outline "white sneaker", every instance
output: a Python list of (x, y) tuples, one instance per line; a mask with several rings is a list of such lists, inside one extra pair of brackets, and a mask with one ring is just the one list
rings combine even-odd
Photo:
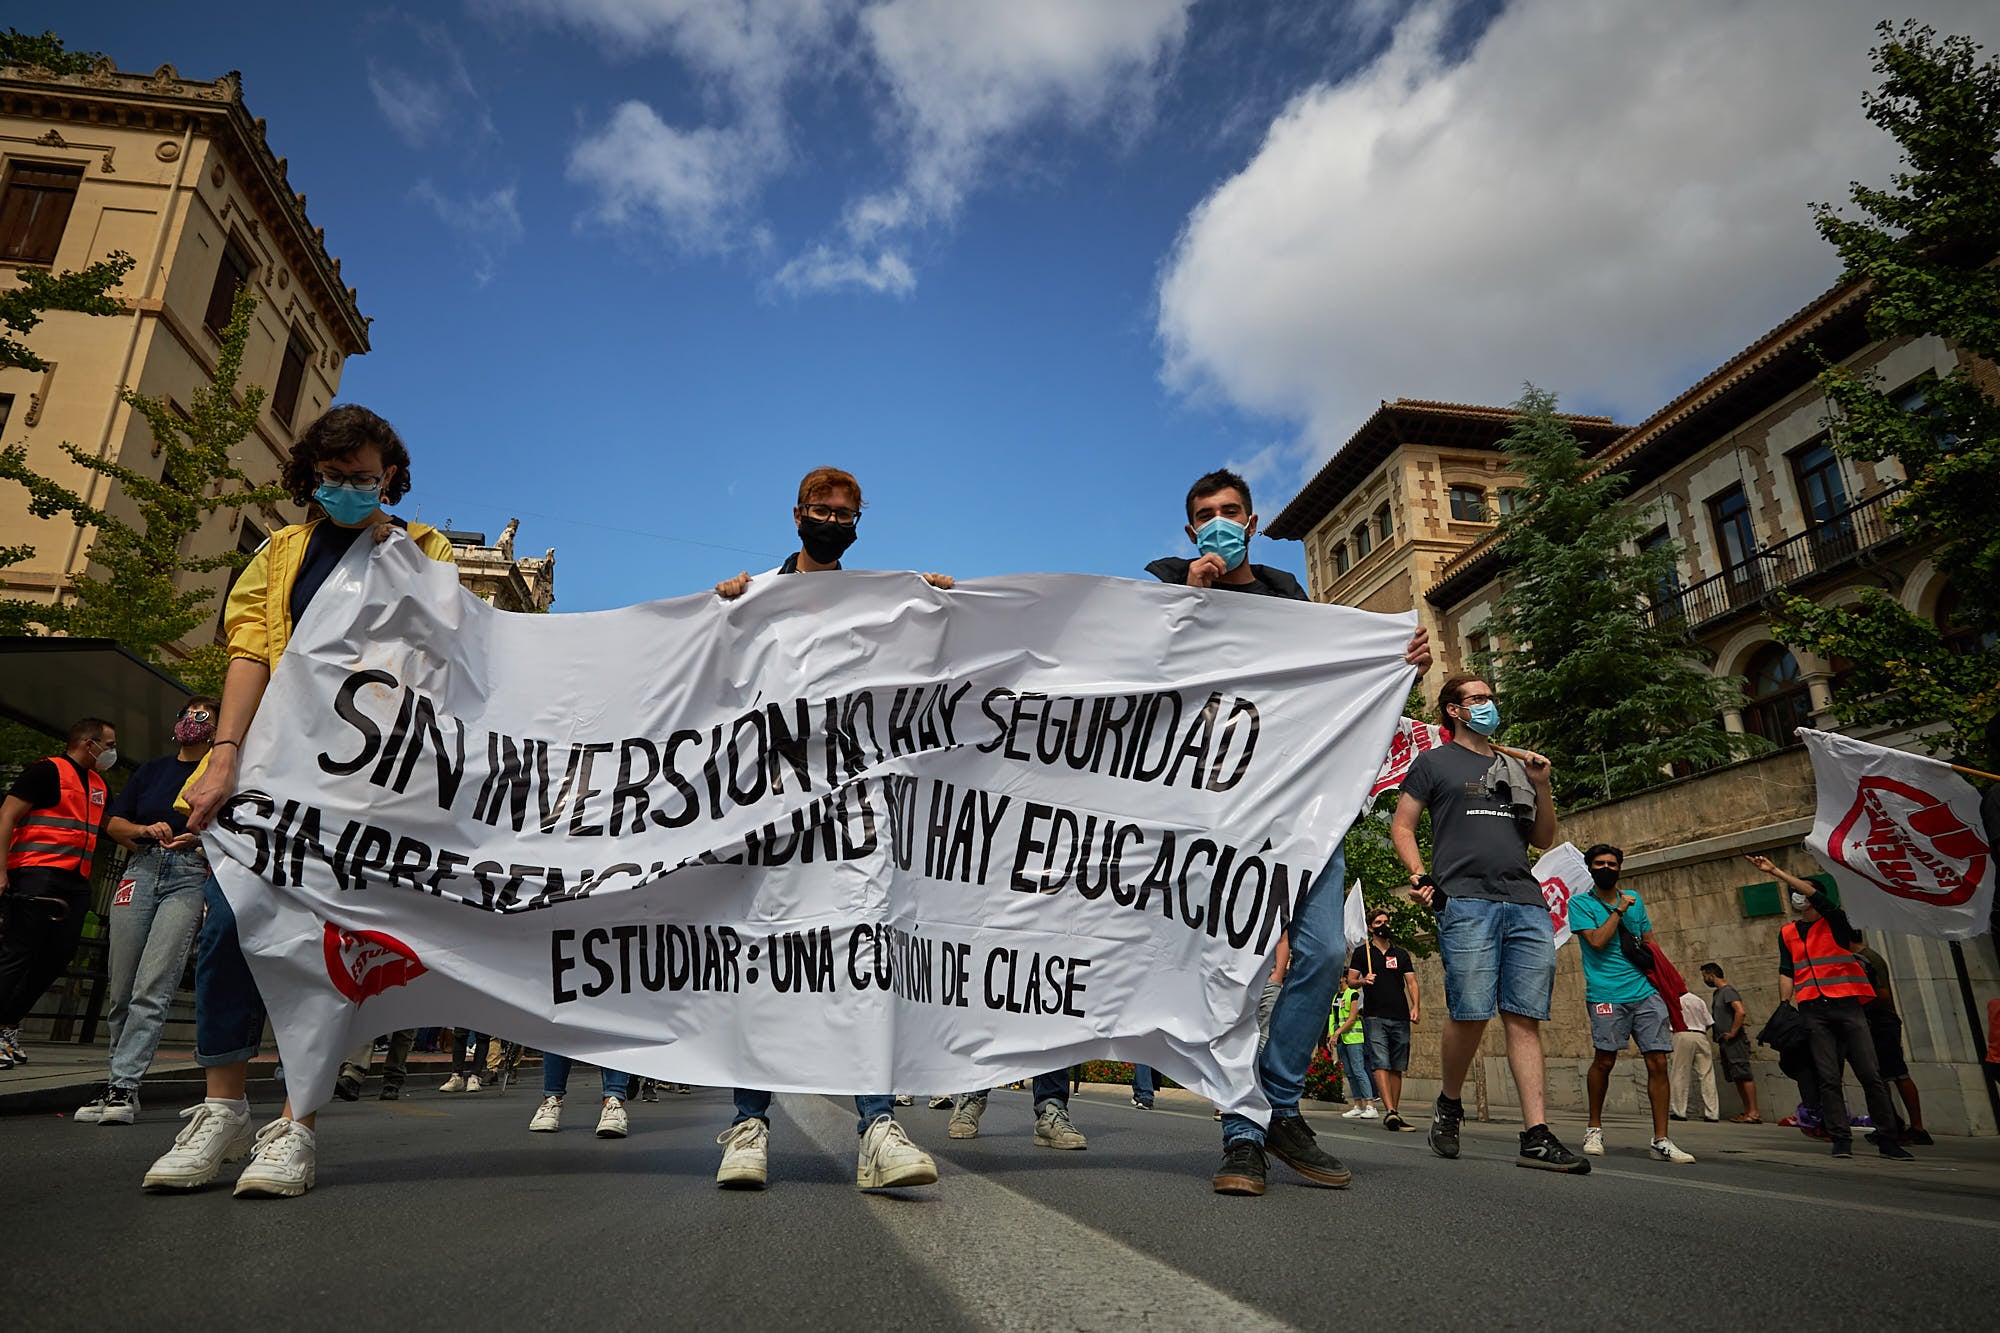
[(1342, 1113), (1341, 1118), (1346, 1119), (1358, 1119), (1363, 1117), (1365, 1112), (1368, 1108), (1358, 1104), (1351, 1107), (1346, 1111)]
[(725, 1148), (716, 1178), (719, 1187), (733, 1189), (764, 1189), (767, 1183), (769, 1128), (762, 1119), (752, 1118), (732, 1126), (715, 1140)]
[(914, 1096), (911, 1094), (896, 1094), (893, 1099), (894, 1106), (914, 1106)]
[(533, 1115), (529, 1128), (531, 1132), (556, 1132), (560, 1129), (563, 1097), (551, 1095), (545, 1098)]
[(1034, 1139), (1036, 1145), (1062, 1150), (1080, 1150), (1087, 1147), (1087, 1138), (1073, 1126), (1066, 1104), (1052, 1101), (1043, 1108), (1036, 1121)]
[(311, 1189), (315, 1180), (316, 1139), (313, 1131), (296, 1121), (280, 1117), (258, 1131), (252, 1158), (239, 1177), (234, 1190), (235, 1196), (297, 1197)]
[(100, 1122), (110, 1094), (110, 1089), (107, 1085), (100, 1089), (97, 1096), (90, 1102), (78, 1108), (72, 1115), (73, 1122), (88, 1124)]
[(1603, 1132), (1601, 1127), (1587, 1127), (1583, 1145), (1582, 1152), (1587, 1155), (1601, 1156), (1605, 1155), (1603, 1143)]
[(955, 1097), (948, 1095), (935, 1095), (928, 1100), (928, 1108), (935, 1110), (943, 1109), (947, 1110), (955, 1108)]
[(480, 1092), (482, 1085), (481, 1077), (477, 1074), (473, 1074), (466, 1077), (464, 1090), (469, 1093)]
[(140, 1103), (136, 1090), (113, 1087), (107, 1094), (98, 1122), (103, 1125), (131, 1125), (135, 1122)]
[(196, 1189), (213, 1182), (222, 1164), (241, 1160), (251, 1152), (255, 1133), (247, 1112), (238, 1113), (203, 1100), (180, 1114), (190, 1122), (177, 1134), (173, 1147), (153, 1164), (143, 1180), (144, 1189)]
[(865, 1190), (931, 1184), (937, 1181), (937, 1170), (933, 1158), (909, 1140), (904, 1130), (887, 1113), (876, 1118), (861, 1137), (856, 1170), (856, 1187)]
[(628, 1121), (623, 1101), (615, 1097), (605, 1097), (595, 1133), (598, 1138), (622, 1138), (628, 1135)]
[(1694, 1156), (1680, 1149), (1668, 1138), (1652, 1139), (1650, 1146), (1651, 1153), (1654, 1159), (1679, 1164), (1687, 1164), (1695, 1161)]
[(955, 1110), (948, 1123), (948, 1136), (953, 1139), (972, 1139), (978, 1136), (980, 1119), (986, 1107), (988, 1098), (986, 1092), (964, 1094), (959, 1100)]
[(466, 1081), (463, 1075), (455, 1072), (440, 1086), (439, 1092), (454, 1093), (465, 1091)]
[(1360, 1118), (1366, 1120), (1376, 1120), (1380, 1118), (1381, 1114), (1379, 1110), (1373, 1105), (1369, 1105), (1364, 1109)]

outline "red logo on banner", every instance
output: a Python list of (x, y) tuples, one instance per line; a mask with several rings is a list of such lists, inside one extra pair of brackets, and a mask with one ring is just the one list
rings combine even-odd
[(328, 973), (335, 987), (346, 997), (357, 1004), (392, 987), (406, 984), (427, 971), (407, 945), (384, 933), (373, 931), (345, 932), (328, 922), (324, 929), (323, 944)]
[(1839, 862), (1893, 895), (1934, 906), (1956, 906), (1969, 901), (1987, 873), (1991, 850), (1980, 832), (1967, 825), (1947, 803), (1921, 789), (1895, 779), (1880, 776), (1861, 779), (1855, 802), (1833, 833), (1828, 850)]
[(1553, 930), (1559, 934), (1567, 924), (1567, 905), (1574, 892), (1559, 875), (1540, 882), (1541, 889), (1550, 917)]

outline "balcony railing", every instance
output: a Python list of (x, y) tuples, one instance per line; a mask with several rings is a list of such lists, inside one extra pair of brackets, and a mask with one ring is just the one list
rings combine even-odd
[(1895, 539), (1900, 534), (1887, 509), (1903, 488), (1897, 485), (1816, 523), (1810, 530), (1758, 551), (1721, 572), (1657, 600), (1652, 607), (1653, 620), (1679, 620), (1692, 630), (1847, 564), (1861, 554)]

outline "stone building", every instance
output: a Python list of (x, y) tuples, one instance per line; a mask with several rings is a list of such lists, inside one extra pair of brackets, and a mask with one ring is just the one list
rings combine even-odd
[[(246, 282), (258, 299), (241, 380), (268, 390), (263, 411), (235, 461), (259, 484), (274, 481), (296, 433), (332, 403), (347, 361), (369, 350), (368, 323), (287, 171), (243, 101), (240, 78), (232, 72), (212, 81), (184, 79), (169, 65), (149, 75), (117, 71), (106, 61), (80, 76), (22, 67), (0, 68), (0, 287), (16, 285), (20, 269), (75, 270), (122, 250), (138, 262), (113, 293), (124, 313), (111, 318), (52, 311), (32, 334), (31, 347), (52, 365), (46, 372), (0, 371), (0, 445), (25, 444), (33, 467), (117, 512), (124, 500), (60, 452), (63, 441), (141, 472), (165, 466), (144, 421), (119, 401), (122, 386), (185, 405), (196, 388), (211, 382), (234, 290)], [(95, 531), (29, 515), (22, 490), (0, 493), (0, 545), (32, 544), (35, 556), (0, 573), (5, 595), (57, 601), (88, 564)], [(217, 514), (187, 545), (191, 558), (255, 548), (273, 528), (304, 517), (287, 504)], [(227, 571), (188, 578), (222, 588)]]
[[(1661, 945), (1689, 978), (1703, 961), (1722, 963), (1760, 1026), (1777, 1003), (1777, 928), (1786, 920), (1779, 896), (1743, 858), (1762, 853), (1799, 876), (1821, 873), (1802, 841), (1812, 825), (1814, 782), (1794, 727), (1839, 728), (1829, 708), (1842, 688), (1843, 667), (1778, 640), (1766, 600), (1780, 590), (1838, 606), (1872, 587), (1942, 624), (1955, 599), (1921, 543), (1906, 539), (1885, 514), (1904, 477), (1894, 463), (1854, 464), (1827, 447), (1829, 404), (1815, 380), (1822, 358), (1868, 372), (1909, 405), (1920, 404), (1926, 383), (1958, 364), (1959, 354), (1936, 338), (1872, 340), (1865, 326), (1865, 290), (1837, 285), (1630, 430), (1577, 429), (1600, 463), (1630, 477), (1626, 502), (1650, 518), (1645, 543), (1672, 542), (1680, 553), (1675, 580), (1659, 589), (1652, 613), (1684, 626), (1693, 651), (1718, 675), (1743, 677), (1742, 703), (1721, 713), (1722, 727), (1759, 734), (1772, 744), (1762, 756), (1564, 815), (1560, 836), (1581, 846), (1604, 840), (1627, 850), (1626, 883), (1646, 899)], [(1352, 442), (1281, 515), (1272, 535), (1305, 537), (1314, 597), (1381, 610), (1417, 609), (1433, 630), (1439, 662), (1429, 688), (1484, 650), (1506, 651), (1485, 630), (1506, 578), (1491, 529), (1449, 509), (1454, 490), (1504, 487), (1504, 462), (1468, 449), (1440, 456), (1426, 490), (1413, 487), (1380, 445), (1344, 466)], [(1886, 933), (1871, 941), (1887, 959), (1929, 1128), (1951, 1132), (1994, 1133), (1997, 1116), (1980, 1071), (1984, 1002), (2000, 992), (2000, 971), (1991, 937), (1960, 944)], [(1582, 1107), (1590, 1044), (1576, 948), (1564, 948), (1547, 1031), (1551, 1106), (1570, 1113)], [(1789, 1112), (1798, 1097), (1768, 1048), (1758, 1048), (1756, 1068), (1768, 1120)], [(1355, 530), (1388, 502), (1389, 524), (1412, 534), (1388, 556), (1356, 554)], [(1513, 1093), (1496, 1027), (1482, 1060), (1489, 1101), (1504, 1116)], [(1621, 1061), (1612, 1104), (1643, 1107), (1642, 1065)], [(1412, 1073), (1435, 1078), (1437, 1050), (1420, 1042)], [(1441, 973), (1433, 958), (1420, 974), (1430, 996), (1441, 996)], [(1384, 419), (1421, 405), (1386, 404), (1356, 440)], [(1880, 744), (1908, 744), (1908, 734), (1867, 735)], [(1954, 641), (1955, 651), (1992, 651), (1993, 644)], [(1434, 532), (1444, 543), (1425, 551), (1416, 537)], [(1454, 409), (1505, 418), (1502, 409)]]
[(555, 551), (551, 547), (541, 556), (515, 557), (515, 542), (520, 520), (511, 518), (497, 541), (489, 545), (485, 533), (444, 530), (444, 534), (453, 544), (461, 584), (498, 609), (517, 612), (548, 612), (554, 599)]

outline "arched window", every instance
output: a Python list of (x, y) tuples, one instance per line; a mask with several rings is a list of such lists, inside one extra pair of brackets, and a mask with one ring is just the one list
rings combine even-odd
[(1394, 525), (1390, 505), (1384, 504), (1376, 510), (1375, 519), (1378, 539), (1385, 542), (1391, 540), (1394, 534)]
[(1364, 523), (1355, 529), (1352, 535), (1357, 560), (1365, 557), (1372, 551), (1372, 538), (1368, 525)]
[(1761, 649), (1752, 659), (1745, 674), (1745, 707), (1743, 711), (1745, 729), (1782, 747), (1797, 743), (1794, 728), (1809, 725), (1811, 712), (1810, 695), (1793, 654), (1781, 644), (1770, 644)]
[(1484, 491), (1476, 486), (1455, 485), (1449, 488), (1449, 498), (1451, 517), (1456, 521), (1484, 522), (1489, 521), (1484, 502)]
[(1352, 563), (1348, 546), (1344, 543), (1338, 543), (1332, 548), (1332, 552), (1336, 576), (1343, 575), (1348, 572)]

